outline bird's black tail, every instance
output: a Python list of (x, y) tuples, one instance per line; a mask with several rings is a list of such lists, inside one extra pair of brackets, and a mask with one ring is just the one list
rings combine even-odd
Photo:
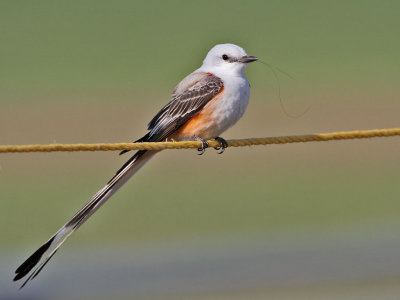
[[(36, 277), (43, 268), (52, 257), (71, 234), (75, 232), (90, 216), (95, 212), (132, 176), (148, 161), (159, 151), (154, 151), (140, 150), (135, 153), (117, 172), (109, 182), (99, 191), (93, 197), (81, 210), (76, 213), (70, 221), (69, 221), (61, 228), (45, 243), (37, 250), (23, 263), (16, 269), (15, 274), (14, 281), (20, 280), (31, 272), (32, 269), (35, 268), (22, 285), (22, 289), (27, 283), (29, 281)], [(49, 251), (51, 252), (42, 260), (42, 256)]]

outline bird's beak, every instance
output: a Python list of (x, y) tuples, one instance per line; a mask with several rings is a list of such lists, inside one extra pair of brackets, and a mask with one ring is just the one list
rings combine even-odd
[(239, 62), (244, 63), (248, 63), (253, 62), (258, 60), (258, 58), (254, 56), (244, 56), (238, 60)]

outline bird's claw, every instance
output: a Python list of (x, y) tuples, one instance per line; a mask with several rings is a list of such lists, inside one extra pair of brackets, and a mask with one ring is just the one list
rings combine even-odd
[(222, 154), (228, 146), (228, 144), (225, 139), (224, 139), (220, 137), (215, 137), (214, 139), (221, 144), (219, 145), (221, 146), (213, 148), (218, 151), (219, 150), (218, 154)]
[(206, 152), (205, 151), (209, 146), (208, 142), (206, 140), (199, 138), (198, 139), (200, 142), (201, 140), (201, 147), (197, 149), (200, 153), (198, 153), (198, 155), (202, 155)]

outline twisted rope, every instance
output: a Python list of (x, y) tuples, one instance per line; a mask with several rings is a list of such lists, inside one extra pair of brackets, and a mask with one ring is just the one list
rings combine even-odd
[[(37, 145), (6, 145), (0, 146), (0, 153), (44, 152), (59, 152), (88, 151), (104, 151), (137, 150), (152, 150), (175, 149), (201, 148), (201, 141), (184, 141), (182, 142), (154, 142), (132, 143), (114, 143), (92, 144), (59, 144)], [(226, 141), (229, 147), (239, 147), (257, 145), (282, 144), (293, 143), (299, 143), (336, 140), (359, 139), (381, 137), (400, 136), (400, 128), (393, 128), (389, 129), (382, 129), (355, 131), (350, 131), (301, 135), (285, 136), (258, 138), (236, 139)], [(219, 143), (213, 139), (208, 141), (210, 147), (218, 147)]]

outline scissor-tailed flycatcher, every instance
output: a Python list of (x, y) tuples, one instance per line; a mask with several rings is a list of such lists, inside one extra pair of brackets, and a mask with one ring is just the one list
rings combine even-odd
[[(246, 64), (258, 60), (253, 56), (248, 56), (241, 47), (231, 44), (220, 44), (212, 48), (208, 53), (201, 67), (182, 80), (173, 91), (172, 100), (160, 110), (148, 125), (149, 132), (136, 142), (159, 142), (167, 139), (179, 141), (196, 139), (202, 141), (201, 155), (208, 146), (206, 139), (216, 139), (221, 143), (221, 154), (227, 146), (226, 141), (218, 136), (233, 125), (241, 118), (245, 111), (249, 101), (250, 86), (244, 74)], [(46, 264), (70, 235), (74, 232), (96, 211), (132, 176), (151, 158), (159, 151), (139, 150), (120, 168), (112, 179), (69, 221), (23, 263), (16, 271), (15, 281), (25, 277), (32, 269), (36, 267), (23, 284), (21, 288), (30, 280), (36, 277)], [(48, 255), (41, 261), (43, 254), (49, 251)], [(127, 152), (122, 150), (121, 154)]]

